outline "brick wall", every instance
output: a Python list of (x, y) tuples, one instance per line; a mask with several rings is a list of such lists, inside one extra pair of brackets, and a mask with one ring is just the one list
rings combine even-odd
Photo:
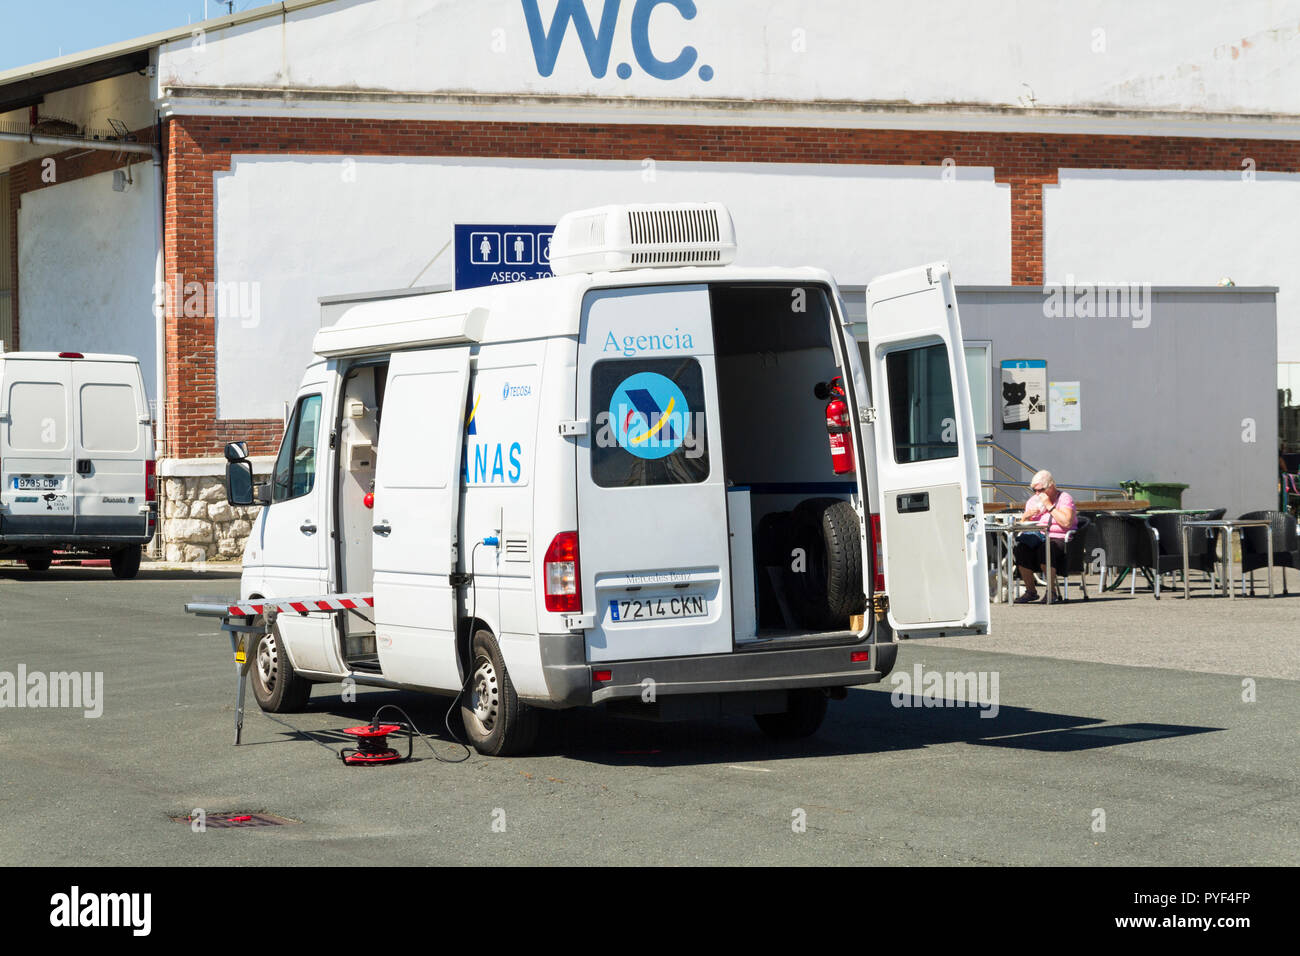
[[(278, 420), (216, 420), (214, 315), (185, 317), (177, 306), (184, 283), (214, 281), (214, 173), (229, 170), (232, 153), (551, 158), (740, 162), (940, 165), (949, 158), (959, 165), (993, 167), (996, 179), (1011, 188), (1011, 258), (1013, 283), (1034, 285), (1043, 282), (1043, 185), (1056, 182), (1059, 168), (1241, 170), (1243, 158), (1251, 157), (1257, 171), (1300, 172), (1300, 142), (1154, 137), (743, 127), (432, 122), (322, 119), (180, 117), (167, 123), (165, 258), (169, 282), (180, 276), (181, 288), (171, 288), (167, 326), (169, 443), (173, 457), (217, 456), (226, 440), (248, 438), (253, 454), (274, 454), (283, 424)], [(13, 187), (18, 194), (39, 186), (39, 170), (18, 168)]]

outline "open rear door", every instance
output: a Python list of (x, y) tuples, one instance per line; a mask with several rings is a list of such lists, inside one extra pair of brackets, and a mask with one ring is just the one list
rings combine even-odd
[(928, 630), (988, 632), (989, 599), (978, 458), (958, 310), (947, 263), (938, 263), (877, 278), (866, 287), (866, 311), (872, 385), (877, 414), (875, 437), (878, 493), (890, 621), (897, 631), (910, 634)]
[(457, 595), (449, 577), (457, 570), (457, 534), (461, 476), (462, 424), (469, 380), (470, 346), (465, 345), (393, 354), (390, 364), (380, 420), (373, 519), (373, 559), (377, 649), (383, 673), (388, 679), (435, 689), (456, 689), (462, 684), (456, 652)]

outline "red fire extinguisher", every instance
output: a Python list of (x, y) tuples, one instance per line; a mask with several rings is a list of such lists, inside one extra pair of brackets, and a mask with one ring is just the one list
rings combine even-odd
[(837, 376), (831, 380), (826, 391), (830, 399), (825, 409), (826, 427), (828, 433), (833, 471), (838, 475), (849, 474), (855, 471), (855, 466), (849, 410), (841, 377)]

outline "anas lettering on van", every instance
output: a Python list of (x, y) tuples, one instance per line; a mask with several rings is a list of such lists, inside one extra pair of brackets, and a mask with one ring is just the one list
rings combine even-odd
[(603, 353), (613, 352), (622, 354), (626, 357), (633, 357), (642, 352), (671, 351), (692, 351), (694, 347), (691, 333), (683, 333), (677, 328), (671, 332), (642, 334), (638, 335), (623, 335), (621, 343), (612, 330), (608, 333), (602, 349)]
[(463, 458), (462, 478), (465, 485), (518, 484), (522, 476), (522, 445), (518, 442), (511, 442), (508, 447), (502, 442), (466, 442)]

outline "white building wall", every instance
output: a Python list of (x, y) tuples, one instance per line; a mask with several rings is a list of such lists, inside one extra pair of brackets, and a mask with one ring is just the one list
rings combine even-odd
[(1228, 276), (1239, 286), (1277, 286), (1278, 362), (1300, 362), (1300, 229), (1300, 175), (1169, 171), (1061, 170), (1059, 185), (1044, 187), (1045, 250), (1044, 261), (1046, 282), (1064, 283), (1070, 275), (1078, 282), (1147, 282), (1159, 285), (1213, 285)]
[(845, 284), (863, 284), (877, 274), (945, 258), (963, 284), (1006, 284), (1010, 281), (1009, 188), (993, 181), (991, 169), (962, 168), (954, 181), (943, 180), (938, 167), (828, 166), (661, 163), (649, 170), (638, 162), (607, 162), (429, 159), (362, 159), (235, 157), (232, 171), (216, 176), (216, 281), (223, 287), (241, 289), (247, 309), (221, 307), (216, 325), (218, 418), (278, 418), (297, 384), (319, 322), (320, 296), (453, 282), (454, 256), (449, 244), (454, 223), (551, 224), (567, 211), (607, 203), (717, 200), (728, 204), (736, 221), (742, 265), (823, 266)]
[(71, 351), (129, 354), (138, 358), (150, 400), (155, 399), (155, 329), (153, 288), (156, 268), (153, 192), (156, 180), (151, 163), (132, 166), (133, 185), (123, 193), (113, 192), (111, 171), (25, 194), (19, 213), (19, 324), (23, 351)]
[[(699, 0), (586, 0), (586, 8), (597, 31), (604, 11), (618, 9), (611, 42), (591, 66), (570, 24), (551, 75), (543, 75), (534, 48), (549, 34), (558, 0), (341, 0), (166, 45), (161, 52), (158, 83), (162, 94), (223, 87), (339, 91), (341, 100), (361, 91), (723, 98), (746, 100), (1084, 108), (1300, 114), (1300, 88), (1293, 67), (1300, 44), (1300, 0), (1228, 4), (1218, 0), (1184, 0), (1176, 5), (1109, 0), (1080, 4), (1057, 0), (994, 2), (923, 0), (904, 4), (864, 3), (859, 0)], [(684, 70), (654, 68), (645, 51), (662, 62), (682, 59)], [(525, 12), (531, 5), (540, 15), (531, 29)], [(633, 43), (637, 35), (645, 42), (639, 57)], [(637, 28), (637, 10), (651, 15)]]

